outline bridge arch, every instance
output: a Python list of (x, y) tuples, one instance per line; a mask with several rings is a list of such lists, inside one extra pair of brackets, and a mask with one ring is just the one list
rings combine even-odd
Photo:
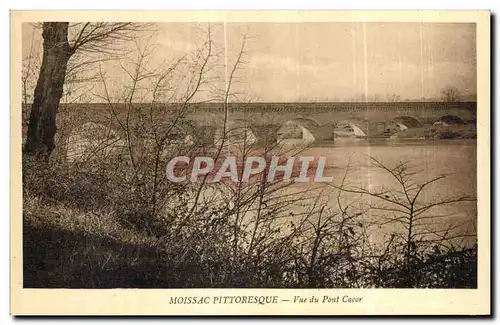
[(373, 133), (372, 126), (368, 120), (354, 117), (355, 118), (351, 118), (342, 120), (335, 122), (335, 128), (334, 132), (335, 138), (362, 138), (367, 137)]
[(313, 116), (301, 114), (298, 114), (294, 116), (292, 120), (302, 121), (304, 123), (309, 123), (312, 125), (316, 125), (314, 126), (318, 127), (324, 124), (320, 119), (312, 117)]
[[(66, 161), (73, 162), (81, 162), (90, 159), (113, 156), (123, 154), (128, 147), (127, 140), (127, 136), (123, 128), (115, 123), (106, 123), (106, 124), (90, 121), (67, 129), (66, 133), (62, 132), (57, 134), (61, 149), (62, 156)], [(183, 120), (178, 120), (173, 126), (171, 120), (154, 126), (141, 124), (130, 127), (130, 141), (133, 147), (134, 154), (141, 155), (148, 155), (157, 151), (156, 140), (152, 128), (154, 127), (159, 139), (169, 134), (161, 148), (161, 157), (165, 158), (174, 152), (191, 150), (196, 145), (200, 145), (203, 138), (199, 128), (194, 125), (191, 121)]]
[(361, 125), (361, 123), (354, 121), (347, 120), (343, 120), (335, 123), (335, 129), (334, 133), (336, 138), (346, 138), (363, 137), (367, 137), (367, 131), (365, 127)]
[(418, 128), (422, 127), (422, 123), (416, 118), (411, 116), (399, 116), (394, 118), (393, 118), (390, 123), (390, 130), (395, 132), (402, 131), (408, 129), (414, 128)]
[[(247, 120), (243, 119), (234, 119), (226, 122), (225, 135), (226, 139), (224, 141), (225, 144), (231, 146), (250, 146), (254, 144), (259, 141), (258, 133), (252, 123)], [(218, 145), (222, 144), (222, 140), (224, 135), (223, 120), (215, 130), (214, 140), (214, 144)]]
[(202, 140), (202, 134), (200, 134), (200, 129), (191, 121), (185, 120), (181, 120), (176, 122), (175, 126), (172, 129), (171, 142), (172, 144), (181, 145), (185, 147), (188, 146), (188, 147), (199, 144)]
[(197, 146), (201, 145), (203, 138), (199, 128), (191, 121), (182, 119), (175, 121), (168, 120), (158, 124), (153, 125), (142, 125), (132, 134), (137, 138), (135, 143), (138, 152), (143, 152), (150, 153), (157, 150), (157, 140), (166, 137), (165, 142), (161, 145), (162, 157), (166, 157), (174, 152), (188, 151)]
[(315, 142), (320, 136), (318, 133), (321, 126), (315, 121), (311, 119), (305, 118), (293, 118), (281, 123), (279, 127), (276, 132), (276, 137), (278, 142), (285, 140), (301, 140), (302, 142), (307, 144)]

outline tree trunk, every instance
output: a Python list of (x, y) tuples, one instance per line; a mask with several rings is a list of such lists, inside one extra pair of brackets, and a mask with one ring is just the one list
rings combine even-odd
[(26, 141), (23, 153), (47, 160), (55, 147), (54, 139), (57, 130), (56, 123), (56, 118), (60, 101), (62, 96), (65, 77), (67, 68), (67, 64), (71, 55), (70, 47), (68, 41), (68, 22), (47, 22), (43, 24), (43, 57), (38, 80), (34, 93), (34, 99), (31, 109)]

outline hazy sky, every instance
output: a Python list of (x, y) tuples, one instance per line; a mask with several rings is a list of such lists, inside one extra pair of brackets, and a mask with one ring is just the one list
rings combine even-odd
[[(476, 94), (476, 24), (454, 23), (258, 23), (240, 24), (212, 24), (212, 35), (216, 46), (230, 63), (234, 60), (243, 32), (250, 36), (246, 49), (245, 63), (237, 74), (243, 82), (236, 85), (237, 90), (254, 101), (349, 100), (366, 95), (370, 101), (378, 96), (383, 101), (388, 94), (398, 94), (403, 99), (439, 98), (441, 89), (448, 84), (458, 88), (463, 95)], [(158, 44), (149, 64), (158, 65), (192, 51), (203, 42), (202, 25), (181, 23), (158, 23), (158, 31), (150, 42)], [(23, 47), (25, 54), (31, 41), (31, 28), (24, 28)], [(117, 65), (109, 63), (108, 70), (113, 72)], [(223, 70), (224, 62), (222, 58), (219, 62)], [(35, 35), (35, 41), (39, 40), (39, 35)]]

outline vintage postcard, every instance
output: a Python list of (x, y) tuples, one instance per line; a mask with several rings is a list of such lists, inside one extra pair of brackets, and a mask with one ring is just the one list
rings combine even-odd
[(490, 11), (11, 11), (11, 314), (21, 315), (490, 315)]

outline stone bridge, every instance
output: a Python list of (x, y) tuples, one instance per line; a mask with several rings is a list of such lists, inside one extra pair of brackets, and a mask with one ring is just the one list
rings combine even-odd
[[(262, 141), (275, 141), (279, 139), (305, 139), (310, 143), (314, 142), (333, 141), (337, 138), (348, 137), (386, 137), (400, 130), (433, 125), (435, 123), (475, 123), (476, 115), (476, 102), (388, 102), (354, 103), (340, 102), (338, 103), (233, 103), (229, 105), (226, 120), (226, 136), (232, 136), (236, 138), (249, 137), (255, 142)], [(178, 115), (180, 105), (157, 105), (152, 109), (151, 105), (135, 104), (129, 110), (125, 104), (113, 104), (113, 109), (107, 104), (95, 104), (61, 105), (58, 120), (59, 136), (64, 137), (77, 127), (90, 122), (108, 127), (123, 136), (123, 124), (127, 119), (139, 127), (152, 127), (140, 122), (151, 120), (168, 124)], [(182, 125), (183, 132), (191, 138), (200, 140), (206, 143), (216, 143), (221, 136), (225, 118), (222, 103), (205, 103), (203, 104), (192, 104), (186, 108)]]

